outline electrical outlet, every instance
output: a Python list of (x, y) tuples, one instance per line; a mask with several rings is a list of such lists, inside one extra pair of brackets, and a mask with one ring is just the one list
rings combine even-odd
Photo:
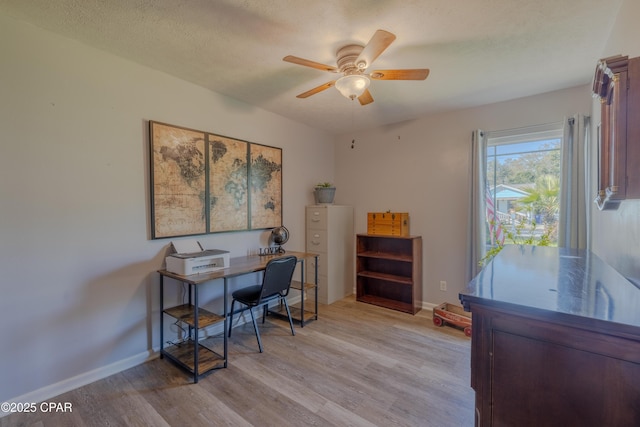
[(447, 289), (447, 282), (445, 281), (440, 281), (440, 290), (442, 291), (446, 291)]

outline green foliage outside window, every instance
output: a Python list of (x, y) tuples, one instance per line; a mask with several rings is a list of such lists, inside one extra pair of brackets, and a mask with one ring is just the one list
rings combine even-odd
[(537, 236), (533, 233), (537, 226), (537, 222), (533, 221), (529, 224), (522, 222), (515, 227), (515, 231), (506, 231), (504, 243), (500, 243), (494, 231), (494, 238), (496, 244), (489, 249), (485, 255), (479, 262), (479, 266), (484, 266), (508, 244), (523, 245), (553, 246), (550, 235), (555, 229), (545, 227), (544, 231), (541, 235)]
[(516, 209), (539, 213), (542, 219), (542, 232), (537, 234), (538, 223), (534, 220), (529, 223), (522, 221), (509, 228), (502, 225), (506, 237), (503, 244), (497, 236), (497, 228), (495, 222), (491, 228), (496, 230), (492, 239), (496, 244), (489, 248), (485, 256), (479, 261), (479, 265), (483, 266), (499, 253), (506, 244), (548, 246), (557, 246), (559, 199), (560, 186), (558, 177), (551, 175), (543, 175), (536, 180), (535, 186), (527, 189), (529, 195), (519, 200)]

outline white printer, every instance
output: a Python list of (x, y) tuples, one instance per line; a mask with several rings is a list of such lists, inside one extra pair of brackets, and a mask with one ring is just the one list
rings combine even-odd
[(229, 267), (230, 256), (228, 251), (214, 249), (204, 250), (199, 242), (195, 240), (187, 240), (183, 241), (172, 242), (172, 246), (176, 252), (166, 257), (166, 270), (170, 272), (182, 275), (190, 275), (200, 273), (206, 273)]

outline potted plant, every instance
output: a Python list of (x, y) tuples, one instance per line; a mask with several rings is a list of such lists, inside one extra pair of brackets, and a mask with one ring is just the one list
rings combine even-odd
[(316, 184), (315, 189), (315, 193), (316, 203), (321, 204), (332, 204), (334, 200), (336, 188), (332, 183), (328, 182), (324, 182)]

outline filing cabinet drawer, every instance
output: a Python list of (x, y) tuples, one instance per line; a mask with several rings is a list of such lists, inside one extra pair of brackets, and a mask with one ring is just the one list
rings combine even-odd
[(307, 228), (320, 229), (327, 229), (327, 208), (307, 207)]
[[(327, 259), (327, 254), (319, 254), (317, 264), (318, 262), (318, 276), (328, 276)], [(306, 281), (310, 283), (314, 283), (315, 277), (315, 264), (316, 262), (315, 259), (308, 261), (308, 266), (305, 267)]]
[(308, 252), (317, 253), (326, 253), (327, 249), (327, 232), (324, 230), (308, 230), (306, 249)]
[(328, 301), (329, 292), (328, 287), (328, 281), (327, 277), (323, 276), (319, 276), (318, 281), (318, 301), (324, 304), (326, 304)]

